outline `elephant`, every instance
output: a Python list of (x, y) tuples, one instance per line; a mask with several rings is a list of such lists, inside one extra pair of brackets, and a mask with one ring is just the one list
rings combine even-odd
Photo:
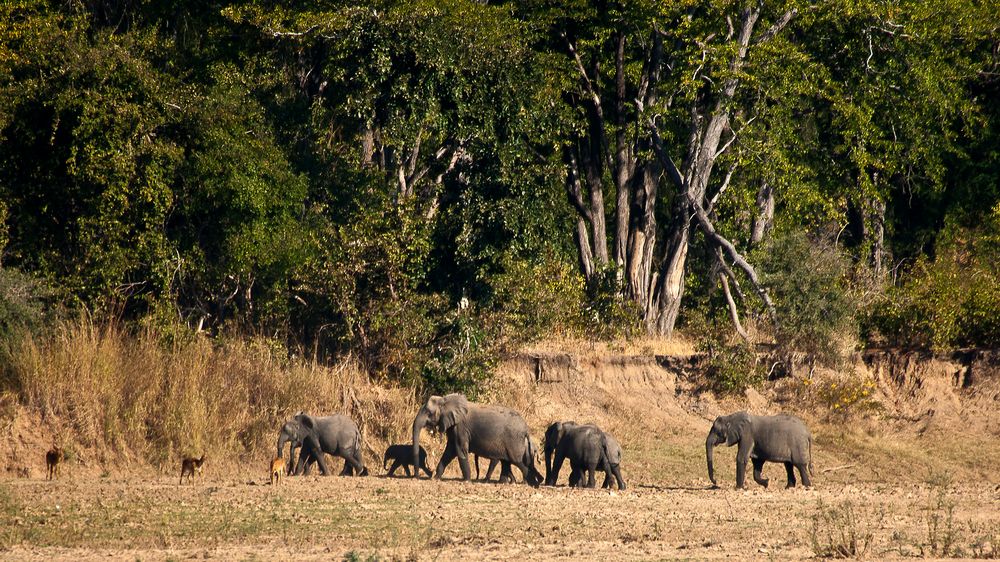
[[(555, 422), (547, 428), (545, 440), (546, 474), (545, 484), (555, 487), (563, 461), (569, 458), (572, 469), (569, 483), (571, 487), (578, 487), (585, 471), (588, 477), (586, 487), (595, 488), (595, 472), (599, 465), (606, 475), (616, 474), (611, 468), (608, 440), (604, 432), (595, 425), (582, 425), (570, 421), (566, 422)], [(619, 486), (624, 488), (624, 482), (620, 480), (620, 475), (616, 475), (619, 480)], [(618, 458), (620, 461), (620, 446)]]
[[(313, 461), (318, 463), (322, 475), (331, 474), (325, 459), (325, 453), (345, 458), (345, 465), (341, 475), (352, 475), (367, 476), (368, 471), (363, 462), (361, 450), (361, 436), (357, 426), (349, 417), (340, 414), (323, 417), (314, 417), (299, 411), (283, 425), (277, 440), (277, 456), (281, 457), (284, 444), (289, 442), (288, 474), (308, 474), (309, 467)], [(301, 447), (298, 461), (292, 471), (292, 461), (296, 447)]]
[(383, 469), (386, 470), (387, 463), (390, 458), (394, 461), (388, 471), (388, 475), (392, 476), (399, 467), (403, 468), (407, 476), (411, 476), (410, 471), (410, 465), (417, 465), (419, 470), (424, 470), (429, 478), (432, 474), (427, 464), (427, 453), (423, 447), (419, 447), (419, 457), (417, 462), (414, 462), (412, 455), (412, 450), (409, 444), (395, 444), (388, 447), (384, 453), (383, 462)]
[[(519, 414), (509, 408), (472, 403), (462, 394), (455, 393), (444, 396), (431, 395), (416, 415), (412, 427), (413, 458), (417, 458), (420, 433), (424, 428), (446, 434), (447, 440), (446, 446), (433, 477), (439, 479), (448, 465), (457, 456), (464, 481), (470, 481), (469, 453), (518, 466), (526, 483), (536, 487), (541, 483), (542, 477), (535, 467), (534, 456), (527, 424)], [(412, 477), (417, 477), (416, 468)], [(507, 474), (513, 475), (508, 467)]]
[(706, 440), (706, 454), (709, 478), (714, 488), (718, 486), (714, 473), (713, 460), (713, 447), (724, 443), (728, 446), (738, 445), (736, 460), (736, 489), (744, 489), (746, 466), (748, 458), (752, 461), (754, 481), (767, 488), (769, 480), (762, 477), (761, 471), (765, 462), (779, 462), (785, 465), (787, 476), (787, 488), (793, 488), (797, 482), (792, 468), (797, 468), (804, 487), (811, 487), (810, 476), (813, 472), (811, 453), (812, 438), (809, 430), (802, 420), (791, 415), (757, 416), (742, 411), (726, 416), (720, 416), (716, 418)]
[[(501, 470), (500, 483), (514, 482), (515, 479), (508, 462), (502, 461), (495, 459), (489, 459), (489, 464), (485, 476), (480, 480), (486, 482), (490, 481), (493, 472), (498, 464), (501, 464)], [(529, 435), (529, 450), (533, 460), (538, 452), (537, 443)], [(476, 473), (476, 479), (480, 481), (479, 455), (474, 455), (475, 459)]]

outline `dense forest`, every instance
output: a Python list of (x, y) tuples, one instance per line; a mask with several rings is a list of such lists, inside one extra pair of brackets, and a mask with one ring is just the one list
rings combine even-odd
[(664, 1), (327, 0), (316, 2), (114, 0), (6, 0), (0, 7), (0, 337), (5, 343), (71, 315), (89, 314), (156, 331), (163, 337), (265, 337), (295, 353), (327, 359), (352, 353), (371, 374), (402, 383), (468, 389), (486, 377), (502, 353), (543, 337), (610, 339), (687, 334), (728, 367), (753, 371), (760, 347), (779, 353), (787, 367), (835, 361), (853, 347), (881, 345), (934, 349), (1000, 345), (1000, 4), (996, 0)]

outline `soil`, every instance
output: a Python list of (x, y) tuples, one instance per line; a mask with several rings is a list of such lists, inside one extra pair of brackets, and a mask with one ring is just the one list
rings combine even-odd
[[(563, 475), (556, 488), (460, 482), (455, 462), (442, 481), (400, 478), (291, 477), (272, 487), (267, 479), (268, 458), (245, 464), (208, 461), (204, 477), (189, 485), (139, 462), (117, 460), (67, 466), (60, 481), (44, 481), (44, 442), (32, 443), (21, 424), (36, 422), (26, 413), (8, 431), (14, 437), (0, 455), (7, 464), (7, 477), (0, 479), (0, 558), (6, 560), (187, 559), (191, 558), (256, 559), (294, 556), (299, 559), (338, 560), (568, 559), (587, 560), (859, 557), (876, 558), (1000, 556), (1000, 361), (995, 353), (960, 353), (942, 357), (899, 353), (869, 353), (845, 370), (775, 381), (739, 397), (720, 398), (706, 388), (697, 356), (586, 356), (547, 352), (520, 356), (504, 365), (504, 382), (491, 389), (482, 400), (509, 405), (524, 413), (537, 439), (554, 418), (595, 422), (615, 435), (624, 447), (623, 472), (629, 488), (623, 491), (568, 489)], [(748, 490), (734, 490), (734, 450), (720, 446), (714, 455), (721, 489), (711, 489), (705, 473), (704, 438), (714, 416), (741, 408), (760, 414), (791, 410), (808, 421), (814, 435), (814, 488), (786, 489), (781, 465), (766, 465), (771, 487), (764, 489), (748, 479)], [(824, 401), (843, 400), (831, 387), (861, 380), (873, 384), (872, 395), (841, 410)], [(444, 441), (426, 435), (423, 441), (435, 463)], [(374, 475), (383, 471), (367, 454)]]

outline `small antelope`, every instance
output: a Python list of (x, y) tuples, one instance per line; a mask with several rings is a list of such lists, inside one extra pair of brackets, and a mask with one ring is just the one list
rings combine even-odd
[(61, 447), (53, 446), (46, 454), (47, 476), (47, 480), (51, 480), (58, 477), (61, 473), (60, 464), (64, 459), (64, 453)]
[(271, 461), (270, 476), (270, 482), (272, 486), (280, 483), (280, 479), (285, 470), (284, 461), (281, 457), (276, 457)]
[(203, 464), (207, 455), (203, 455), (199, 458), (188, 457), (183, 459), (180, 478), (180, 482), (182, 485), (184, 476), (187, 475), (190, 483), (193, 477), (202, 475)]

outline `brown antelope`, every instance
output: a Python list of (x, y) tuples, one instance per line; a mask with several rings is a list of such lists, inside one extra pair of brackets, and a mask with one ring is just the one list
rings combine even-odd
[(272, 485), (280, 484), (280, 479), (283, 474), (285, 469), (284, 464), (284, 460), (280, 457), (276, 457), (271, 461), (270, 476), (270, 481)]
[(193, 477), (202, 475), (203, 464), (207, 456), (203, 454), (200, 458), (188, 457), (183, 459), (180, 478), (180, 482), (182, 485), (184, 476), (187, 475), (190, 483)]
[(47, 480), (50, 480), (59, 476), (61, 472), (60, 465), (64, 458), (64, 453), (61, 447), (53, 446), (46, 454), (47, 476)]

